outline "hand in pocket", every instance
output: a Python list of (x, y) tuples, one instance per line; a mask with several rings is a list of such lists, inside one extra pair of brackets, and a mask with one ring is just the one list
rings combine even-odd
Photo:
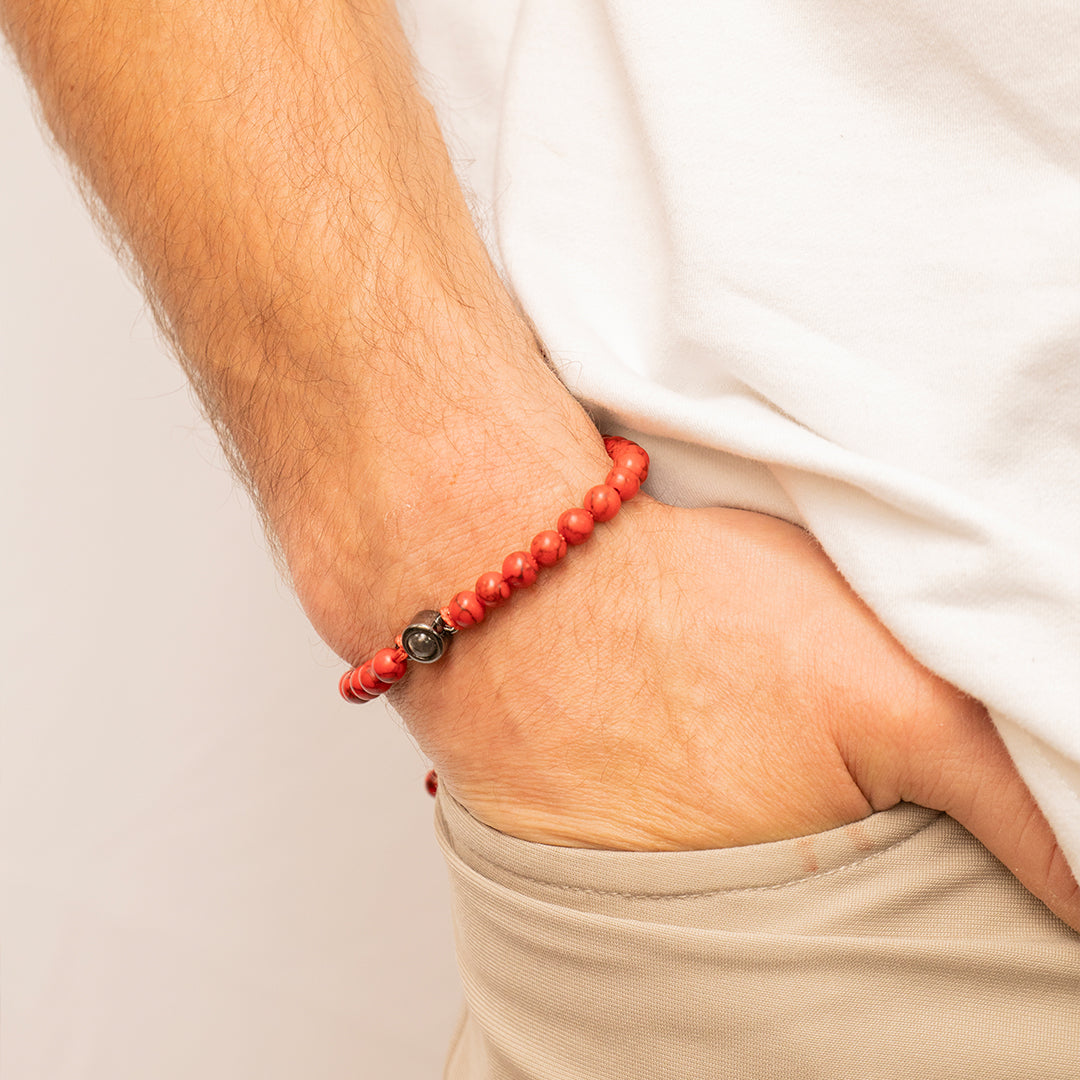
[(618, 849), (667, 850), (732, 846), (771, 841), (827, 830), (906, 800), (949, 812), (980, 839), (1032, 890), (1069, 923), (1080, 928), (1077, 888), (1051, 834), (981, 706), (920, 666), (883, 627), (806, 532), (776, 519), (741, 510), (673, 508), (641, 498), (607, 529), (474, 634), (463, 634), (440, 669), (404, 680), (393, 699), (449, 789), (473, 814), (497, 829), (537, 842)]

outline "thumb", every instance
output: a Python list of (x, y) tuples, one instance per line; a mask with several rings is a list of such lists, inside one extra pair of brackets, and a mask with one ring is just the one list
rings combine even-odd
[(919, 738), (920, 745), (909, 757), (901, 798), (950, 814), (992, 852), (1028, 890), (1071, 927), (1080, 931), (1080, 890), (1055, 836), (1015, 766), (984, 707), (967, 698), (969, 704), (954, 722), (936, 727), (929, 739)]

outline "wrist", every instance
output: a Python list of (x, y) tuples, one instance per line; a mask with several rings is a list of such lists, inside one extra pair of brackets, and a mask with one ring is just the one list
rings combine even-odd
[(624, 502), (635, 497), (648, 472), (648, 455), (638, 446), (621, 438), (604, 439), (605, 448), (613, 463), (601, 484), (592, 485), (581, 500), (581, 507), (568, 506), (550, 526), (535, 533), (527, 546), (520, 545), (492, 568), (481, 572), (472, 588), (458, 589), (444, 605), (422, 609), (394, 639), (393, 646), (384, 646), (344, 675), (339, 682), (340, 693), (348, 701), (361, 704), (385, 693), (407, 673), (410, 661), (424, 665), (441, 660), (452, 637), (485, 621), (487, 611), (504, 605), (517, 591), (529, 589), (567, 556), (569, 550), (586, 542), (593, 535), (595, 524), (608, 522), (619, 512)]
[[(439, 371), (427, 373), (425, 390), (411, 395), (398, 386), (383, 408), (393, 410), (394, 424), (353, 424), (348, 447), (339, 447), (306, 474), (301, 490), (271, 518), (302, 602), (319, 632), (341, 656), (353, 663), (392, 638), (417, 610), (446, 602), (454, 592), (470, 587), (480, 572), (497, 565), (508, 552), (525, 545), (538, 530), (550, 526), (567, 506), (578, 505), (584, 492), (601, 481), (611, 465), (594, 424), (548, 368), (534, 341), (511, 357), (497, 347), (487, 356), (459, 342), (451, 362), (457, 373), (451, 393), (445, 385), (432, 390)], [(412, 374), (403, 376), (404, 385), (416, 384)]]

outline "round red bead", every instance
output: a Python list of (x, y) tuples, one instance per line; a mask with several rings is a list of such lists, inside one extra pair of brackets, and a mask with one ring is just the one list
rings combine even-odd
[(364, 688), (360, 681), (361, 667), (358, 666), (349, 673), (350, 677), (350, 688), (356, 700), (361, 701), (367, 701), (372, 699), (376, 695)]
[(476, 595), (486, 607), (496, 607), (508, 600), (511, 594), (511, 587), (501, 573), (494, 571), (484, 573), (478, 579), (475, 586)]
[(537, 534), (533, 539), (530, 546), (530, 553), (541, 567), (549, 567), (553, 565), (565, 556), (567, 549), (567, 543), (563, 536), (556, 530), (546, 530)]
[(357, 703), (361, 700), (352, 690), (351, 682), (352, 670), (345, 673), (341, 678), (339, 682), (339, 691), (342, 697), (347, 701), (353, 703)]
[(622, 502), (632, 498), (639, 490), (640, 482), (637, 476), (627, 470), (619, 468), (612, 468), (607, 477), (605, 483), (617, 491)]
[(641, 483), (648, 477), (649, 459), (646, 452), (634, 444), (629, 444), (612, 455), (614, 468), (624, 470), (636, 476)]
[(583, 501), (584, 507), (591, 515), (595, 521), (604, 522), (611, 520), (618, 512), (621, 506), (621, 498), (619, 492), (614, 488), (606, 484), (595, 486), (588, 491)]
[(453, 598), (448, 606), (448, 612), (453, 625), (459, 628), (466, 628), (482, 621), (485, 613), (483, 604), (475, 592), (467, 591), (462, 591)]
[(391, 684), (397, 681), (404, 676), (407, 670), (407, 660), (399, 657), (398, 650), (391, 648), (385, 648), (378, 651), (372, 658), (370, 663), (375, 675), (382, 683)]
[(360, 688), (367, 693), (374, 696), (384, 692), (389, 685), (381, 681), (375, 673), (371, 659), (359, 668), (357, 677), (354, 682), (354, 686), (358, 683)]
[(563, 513), (558, 520), (557, 529), (570, 545), (577, 545), (586, 541), (592, 533), (594, 525), (594, 520), (591, 514), (584, 508), (571, 508)]
[(425, 788), (430, 796), (435, 797), (438, 789), (438, 779), (436, 771), (433, 769), (426, 774), (425, 781)]
[(517, 551), (507, 556), (502, 565), (502, 575), (512, 588), (526, 588), (536, 581), (539, 568), (537, 561), (529, 552)]
[(620, 436), (605, 436), (603, 439), (606, 453), (611, 457), (626, 446), (633, 445), (630, 440)]

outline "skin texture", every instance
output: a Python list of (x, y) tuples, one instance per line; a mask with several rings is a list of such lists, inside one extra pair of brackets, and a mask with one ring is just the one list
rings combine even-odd
[[(529, 325), (495, 275), (469, 217), (430, 108), (414, 87), (407, 49), (390, 8), (378, 4), (236, 0), (149, 5), (123, 0), (2, 0), (0, 16), (57, 140), (77, 168), (103, 221), (136, 268), (233, 460), (255, 498), (299, 597), (318, 632), (351, 664), (391, 641), (410, 614), (465, 588), (602, 480), (609, 466), (597, 429), (552, 373)], [(735, 510), (678, 510), (640, 496), (481, 628), (462, 635), (437, 671), (414, 671), (390, 696), (449, 788), (476, 816), (509, 833), (552, 844), (667, 850), (745, 844), (819, 832), (907, 799), (953, 813), (1071, 926), (1080, 927), (1080, 898), (1059, 850), (980, 706), (917, 665), (862, 604), (811, 538), (788, 523)]]

